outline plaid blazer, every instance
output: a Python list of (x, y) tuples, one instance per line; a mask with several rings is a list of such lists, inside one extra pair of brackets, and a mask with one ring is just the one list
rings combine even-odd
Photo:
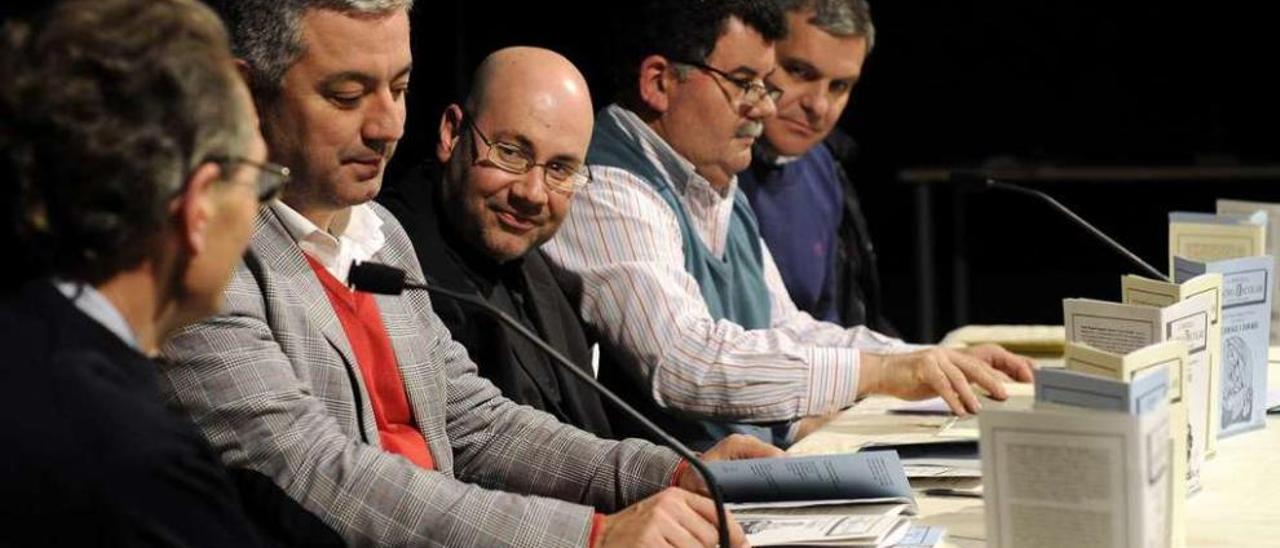
[[(615, 511), (666, 487), (678, 461), (673, 452), (638, 440), (612, 441), (598, 439), (531, 408), (514, 404), (483, 378), (434, 313), (425, 291), (376, 297), (416, 421), (427, 441), (438, 470), (428, 471), (382, 449), (366, 389), (342, 327), (316, 275), (271, 207), (259, 214), (250, 248), (227, 290), (222, 314), (179, 331), (164, 347), (163, 389), (200, 427), (227, 466), (259, 472), (354, 545), (586, 547), (594, 509)], [(412, 278), (423, 279), (415, 253), (402, 228), (386, 210), (374, 203), (388, 240), (372, 260), (405, 269)]]

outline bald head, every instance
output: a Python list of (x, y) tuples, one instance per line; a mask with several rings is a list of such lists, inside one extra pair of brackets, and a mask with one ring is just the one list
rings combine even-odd
[[(445, 212), (467, 241), (499, 262), (515, 259), (552, 237), (567, 213), (577, 174), (582, 173), (594, 122), (592, 105), (586, 81), (569, 60), (552, 51), (527, 46), (502, 49), (488, 56), (476, 71), (472, 90), (463, 107), (451, 104), (441, 119), (438, 159), (446, 166), (443, 194), (447, 206)], [(513, 157), (528, 170), (509, 167)]]
[(520, 107), (535, 106), (554, 107), (564, 110), (561, 114), (592, 123), (593, 113), (589, 90), (584, 77), (568, 59), (558, 53), (542, 48), (517, 46), (501, 49), (489, 55), (479, 66), (474, 74), (471, 92), (466, 101), (468, 112), (482, 118), (486, 111), (496, 106)]

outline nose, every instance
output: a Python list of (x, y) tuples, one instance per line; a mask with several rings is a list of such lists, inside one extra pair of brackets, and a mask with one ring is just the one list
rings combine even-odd
[(746, 117), (751, 119), (758, 120), (769, 118), (777, 114), (777, 104), (774, 99), (766, 94), (762, 99), (750, 107), (746, 112)]
[(382, 145), (396, 142), (403, 136), (406, 113), (403, 95), (395, 96), (389, 88), (384, 88), (374, 95), (367, 101), (364, 121), (361, 129), (362, 137), (366, 143)]
[(820, 118), (824, 117), (830, 107), (830, 101), (826, 94), (819, 90), (809, 90), (801, 99), (801, 106), (815, 118)]
[(521, 213), (538, 213), (545, 206), (548, 200), (548, 190), (545, 180), (545, 166), (537, 166), (517, 178), (512, 184), (507, 193), (512, 206), (522, 210)]

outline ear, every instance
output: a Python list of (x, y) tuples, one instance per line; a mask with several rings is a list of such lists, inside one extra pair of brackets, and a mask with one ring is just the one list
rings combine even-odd
[(218, 190), (215, 186), (222, 177), (221, 169), (216, 163), (204, 163), (189, 177), (184, 191), (171, 202), (170, 207), (175, 223), (175, 227), (180, 243), (190, 255), (195, 256), (203, 252), (208, 244), (210, 236), (209, 232), (210, 222), (215, 206), (214, 193)]
[(440, 164), (447, 164), (457, 150), (458, 143), (464, 131), (463, 118), (464, 114), (461, 107), (455, 103), (448, 106), (442, 114), (439, 126), (439, 140), (436, 153)]
[(639, 68), (639, 97), (644, 104), (656, 112), (663, 113), (668, 110), (670, 102), (670, 93), (675, 80), (670, 62), (664, 57), (657, 55), (650, 55), (643, 60)]
[(252, 77), (249, 64), (245, 59), (239, 58), (235, 58), (234, 63), (237, 71), (246, 85), (252, 87)]

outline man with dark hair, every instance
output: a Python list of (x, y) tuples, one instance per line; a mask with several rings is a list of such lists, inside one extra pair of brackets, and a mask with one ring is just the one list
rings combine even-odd
[[(573, 64), (559, 54), (539, 48), (511, 47), (490, 54), (477, 69), (470, 94), (462, 105), (450, 105), (441, 117), (436, 159), (381, 193), (377, 200), (395, 214), (412, 240), (424, 273), (436, 284), (483, 299), (525, 324), (585, 372), (593, 375), (590, 348), (577, 315), (558, 284), (538, 247), (553, 235), (567, 214), (573, 194), (590, 181), (584, 160), (594, 119), (588, 84)], [(613, 437), (607, 412), (597, 392), (557, 365), (541, 350), (474, 307), (445, 299), (432, 303), (454, 339), (466, 347), (481, 376), (488, 378), (510, 399), (549, 412), (559, 420), (605, 438)]]
[(30, 22), (11, 21), (4, 29), (0, 60), (0, 153), (20, 204), (9, 218), (37, 276), (0, 303), (0, 334), (6, 355), (0, 371), (0, 459), (4, 496), (0, 498), (0, 546), (114, 545), (257, 546), (260, 541), (226, 472), (191, 422), (167, 409), (158, 391), (156, 364), (148, 359), (174, 330), (217, 311), (223, 291), (247, 243), (257, 206), (277, 189), (282, 169), (265, 163), (266, 147), (256, 129), (248, 92), (236, 74), (225, 31), (216, 15), (194, 0), (83, 0), (63, 2)]
[(980, 405), (969, 382), (976, 382), (997, 398), (1006, 397), (997, 369), (1023, 381), (1030, 378), (1031, 362), (996, 348), (976, 355), (937, 348), (915, 348), (861, 326), (847, 330), (796, 311), (761, 238), (754, 215), (734, 176), (750, 164), (752, 145), (762, 132), (764, 121), (775, 114), (780, 91), (769, 83), (776, 67), (773, 43), (784, 35), (784, 18), (774, 0), (652, 0), (617, 18), (626, 23), (618, 38), (620, 101), (599, 113), (587, 159), (597, 183), (582, 192), (560, 231), (544, 248), (566, 287), (573, 288), (581, 316), (602, 338), (603, 354), (614, 362), (601, 365), (600, 375), (691, 444), (705, 447), (731, 432), (748, 433), (779, 444), (790, 443), (802, 426), (797, 419), (831, 414), (870, 393), (883, 393), (911, 399), (941, 395), (958, 414), (975, 413)]
[[(245, 72), (252, 81), (272, 157), (290, 162), (296, 173), (280, 199), (260, 214), (244, 263), (231, 280), (224, 313), (181, 332), (165, 348), (167, 389), (204, 431), (227, 464), (259, 471), (354, 545), (547, 546), (713, 544), (717, 539), (712, 501), (689, 491), (706, 489), (672, 452), (640, 440), (605, 441), (505, 398), (484, 378), (433, 312), (425, 292), (380, 297), (347, 289), (351, 261), (375, 261), (406, 270), (413, 279), (423, 278), (413, 246), (389, 211), (371, 201), (381, 189), (383, 170), (404, 130), (405, 99), (412, 63), (409, 41), (409, 0), (248, 0), (227, 2), (232, 35)], [(743, 437), (728, 440), (705, 455), (711, 459), (778, 454), (777, 449)], [(476, 128), (494, 129), (494, 118), (475, 119)], [(731, 536), (741, 544), (742, 528), (730, 522)]]
[(777, 116), (765, 122), (764, 139), (757, 144), (751, 168), (740, 174), (739, 183), (757, 215), (762, 236), (775, 259), (786, 288), (798, 308), (817, 319), (847, 326), (864, 325), (882, 333), (896, 333), (883, 313), (876, 257), (856, 193), (842, 164), (851, 159), (855, 148), (851, 139), (835, 128), (861, 75), (863, 63), (874, 44), (875, 32), (867, 0), (780, 0), (788, 21), (788, 35), (776, 44), (779, 70), (773, 82), (784, 91)]

